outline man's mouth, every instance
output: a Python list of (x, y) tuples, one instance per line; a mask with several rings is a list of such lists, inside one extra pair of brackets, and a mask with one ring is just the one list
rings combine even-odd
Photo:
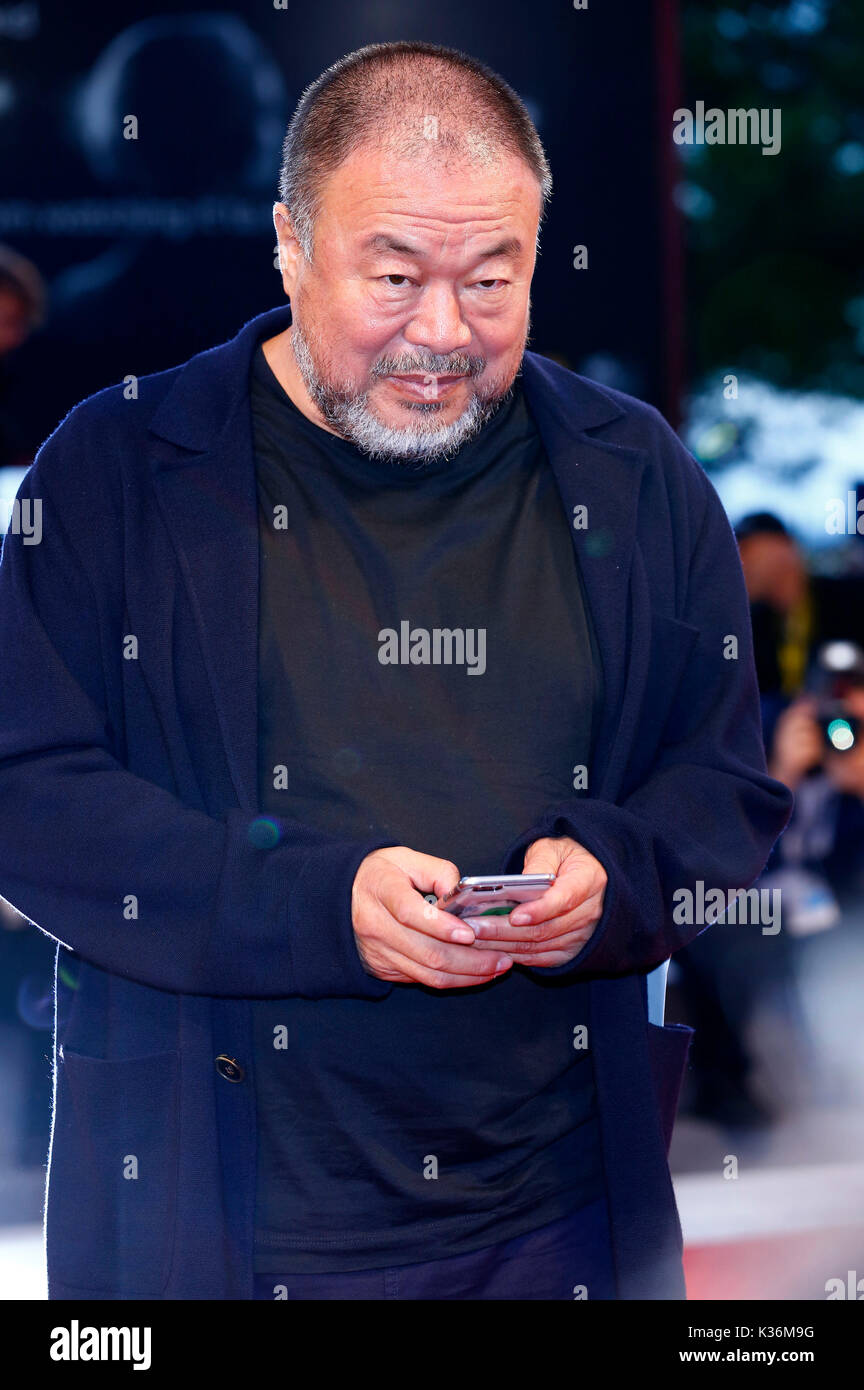
[(405, 389), (409, 394), (425, 399), (435, 399), (437, 395), (467, 378), (462, 374), (408, 373), (406, 374), (392, 374), (387, 379)]

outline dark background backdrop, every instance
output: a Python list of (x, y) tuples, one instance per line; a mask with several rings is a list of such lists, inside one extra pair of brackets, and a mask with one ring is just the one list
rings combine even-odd
[[(81, 396), (126, 377), (166, 368), (235, 333), (245, 320), (283, 298), (273, 260), (272, 212), (283, 131), (303, 87), (343, 54), (367, 42), (415, 37), (466, 49), (501, 72), (528, 104), (550, 157), (555, 187), (534, 285), (532, 347), (675, 411), (677, 299), (662, 278), (675, 259), (669, 208), (658, 194), (670, 173), (668, 140), (659, 139), (675, 103), (667, 75), (676, 72), (670, 2), (634, 0), (577, 11), (562, 0), (474, 0), (420, 8), (386, 0), (332, 0), (277, 11), (271, 4), (160, 5), (89, 0), (84, 19), (59, 0), (47, 0), (0, 41), (0, 240), (32, 259), (48, 281), (49, 313), (43, 328), (14, 358), (15, 407), (37, 445)], [(138, 116), (138, 141), (123, 139), (123, 116)], [(573, 269), (574, 245), (588, 246), (589, 270)]]

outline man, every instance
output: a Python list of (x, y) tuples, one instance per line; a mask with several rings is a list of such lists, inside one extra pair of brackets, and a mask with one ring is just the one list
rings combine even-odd
[[(51, 1298), (682, 1298), (681, 1239), (666, 1153), (691, 1030), (647, 1020), (645, 975), (705, 926), (675, 923), (672, 894), (703, 878), (721, 890), (749, 885), (789, 816), (790, 794), (765, 773), (743, 583), (733, 537), (713, 488), (656, 410), (525, 352), (537, 231), (550, 180), (541, 144), (522, 103), (500, 78), (464, 55), (422, 43), (363, 48), (335, 65), (305, 92), (286, 137), (277, 227), (284, 288), (292, 304), (254, 318), (231, 342), (139, 383), (137, 400), (112, 387), (79, 405), (44, 446), (21, 491), (45, 506), (41, 545), (10, 537), (0, 570), (0, 639), (6, 664), (0, 725), (0, 888), (58, 942), (55, 1111), (46, 1212)], [(459, 923), (432, 903), (464, 874), (523, 870), (557, 874), (544, 897), (510, 917)]]

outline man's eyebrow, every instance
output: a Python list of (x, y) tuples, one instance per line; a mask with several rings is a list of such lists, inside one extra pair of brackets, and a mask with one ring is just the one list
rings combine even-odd
[[(418, 248), (409, 245), (386, 233), (376, 233), (363, 241), (361, 249), (367, 251), (389, 252), (413, 257), (417, 259), (425, 259), (426, 253)], [(518, 259), (524, 247), (518, 237), (511, 236), (503, 239), (492, 247), (480, 253), (477, 258), (478, 262), (494, 258)]]

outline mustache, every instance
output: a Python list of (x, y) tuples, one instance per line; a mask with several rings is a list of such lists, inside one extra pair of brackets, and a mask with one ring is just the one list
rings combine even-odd
[(479, 376), (486, 368), (487, 358), (463, 354), (457, 354), (448, 356), (431, 354), (424, 357), (415, 355), (403, 354), (380, 359), (371, 370), (372, 377), (384, 377), (396, 374), (411, 374)]

